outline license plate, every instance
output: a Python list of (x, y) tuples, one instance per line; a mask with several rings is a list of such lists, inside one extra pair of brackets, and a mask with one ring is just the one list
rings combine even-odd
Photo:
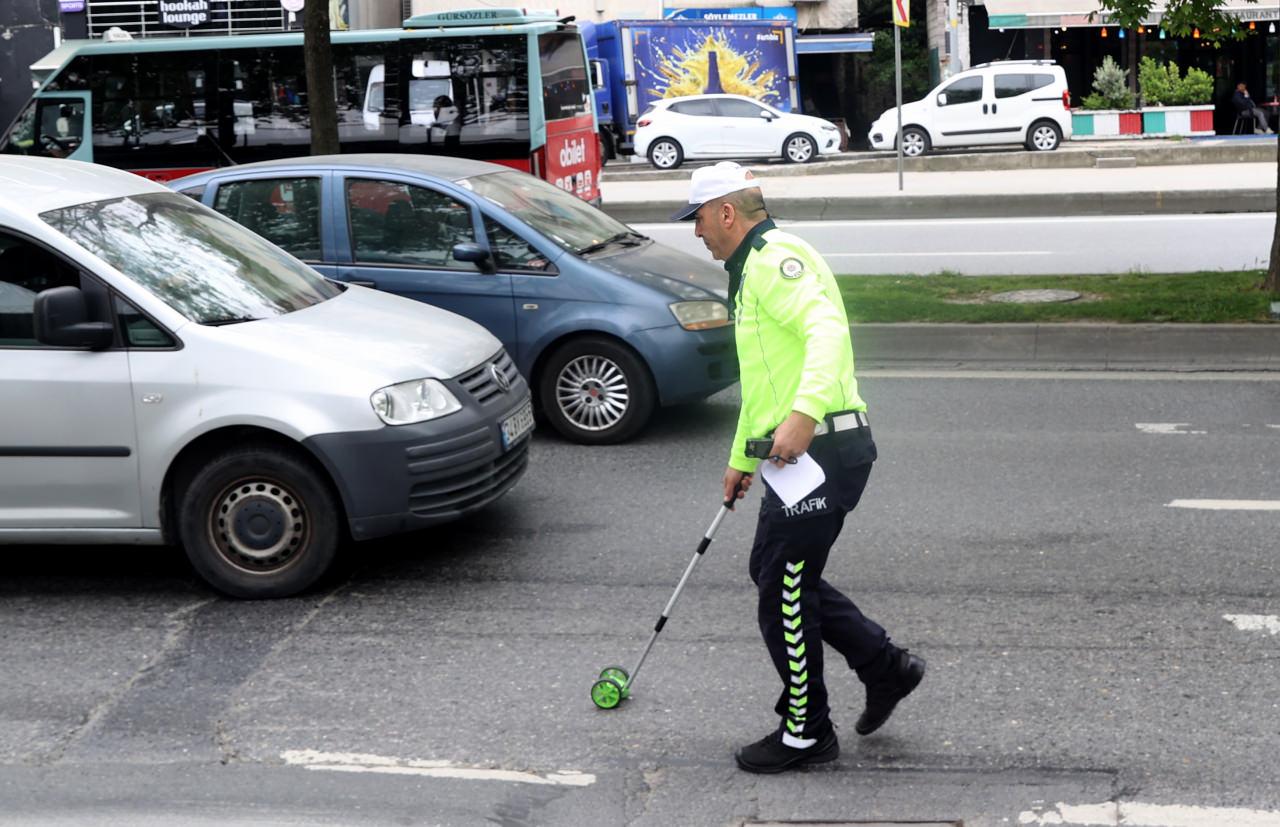
[(503, 445), (505, 451), (527, 434), (534, 428), (534, 417), (531, 402), (526, 402), (524, 406), (514, 414), (503, 421), (501, 426)]

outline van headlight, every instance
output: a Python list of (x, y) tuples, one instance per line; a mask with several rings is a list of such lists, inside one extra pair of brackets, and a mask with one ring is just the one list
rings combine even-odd
[(674, 303), (669, 306), (678, 323), (686, 330), (702, 330), (720, 327), (730, 324), (728, 308), (725, 304), (715, 301), (688, 301)]
[(451, 392), (436, 379), (421, 379), (400, 383), (377, 390), (369, 397), (372, 407), (382, 421), (389, 425), (400, 425), (417, 423), (446, 416), (461, 409), (461, 405)]

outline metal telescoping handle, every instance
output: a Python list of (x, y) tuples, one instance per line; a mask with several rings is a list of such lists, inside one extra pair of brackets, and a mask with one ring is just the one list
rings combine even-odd
[(711, 543), (720, 525), (731, 509), (731, 504), (736, 500), (737, 490), (735, 490), (733, 498), (722, 505), (713, 521), (700, 542), (694, 554), (656, 624), (647, 644), (635, 666), (628, 675), (627, 688), (633, 687), (639, 672), (660, 633), (665, 625), (684, 587), (698, 563)]

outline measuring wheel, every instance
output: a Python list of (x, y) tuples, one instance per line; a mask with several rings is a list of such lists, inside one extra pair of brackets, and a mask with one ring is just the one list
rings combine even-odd
[(592, 687), (591, 692), (592, 700), (599, 709), (612, 709), (618, 706), (624, 696), (625, 691), (622, 685), (612, 678), (605, 678), (597, 681)]

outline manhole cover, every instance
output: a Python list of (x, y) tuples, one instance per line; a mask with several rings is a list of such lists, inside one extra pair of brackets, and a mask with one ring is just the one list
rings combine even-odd
[(1011, 291), (994, 294), (989, 297), (990, 301), (1019, 304), (1068, 302), (1081, 298), (1081, 294), (1075, 291), (1056, 289), (1029, 289)]

